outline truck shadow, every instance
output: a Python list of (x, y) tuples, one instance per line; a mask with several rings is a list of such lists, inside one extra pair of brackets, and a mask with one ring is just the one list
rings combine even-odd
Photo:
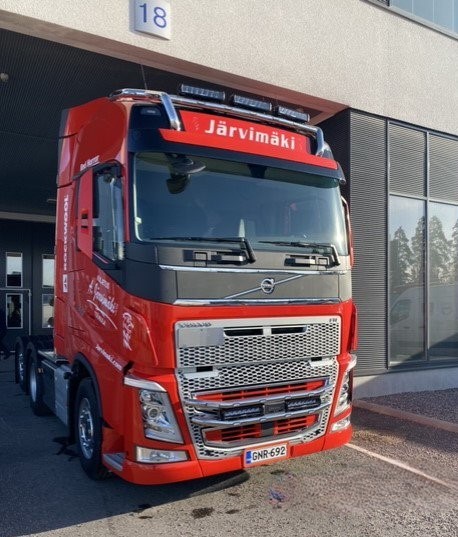
[[(187, 482), (157, 486), (139, 486), (128, 483), (114, 476), (105, 481), (95, 482), (86, 477), (74, 452), (74, 446), (67, 446), (60, 440), (65, 434), (65, 427), (53, 416), (38, 418), (32, 414), (27, 398), (14, 383), (12, 361), (0, 362), (0, 495), (0, 537), (15, 537), (59, 530), (67, 534), (89, 533), (104, 534), (114, 525), (138, 521), (143, 523), (161, 516), (161, 507), (171, 503), (177, 511), (190, 508), (189, 521), (209, 517), (227, 501), (229, 514), (237, 513), (239, 498), (241, 502), (247, 493), (245, 485), (251, 477), (248, 472), (233, 473)], [(452, 462), (457, 452), (456, 435), (357, 409), (354, 413), (355, 434), (353, 442), (370, 450), (400, 459), (406, 442), (428, 447), (419, 467), (426, 472), (431, 464), (428, 453), (440, 450), (445, 456), (438, 477), (447, 479), (447, 464)], [(349, 456), (347, 450), (339, 452), (339, 462)], [(278, 467), (268, 473), (281, 472)]]
[[(203, 497), (225, 490), (229, 496), (241, 496), (236, 487), (249, 480), (249, 473), (242, 471), (185, 482), (156, 486), (144, 486), (131, 484), (113, 475), (103, 481), (92, 481), (83, 473), (78, 460), (69, 448), (62, 450), (53, 448), (45, 456), (41, 455), (41, 469), (34, 464), (35, 472), (20, 472), (6, 480), (11, 482), (8, 491), (10, 498), (20, 498), (20, 509), (15, 508), (12, 501), (8, 500), (2, 502), (8, 513), (0, 522), (0, 536), (5, 537), (18, 537), (22, 535), (35, 534), (66, 528), (77, 532), (79, 526), (92, 522), (96, 523), (119, 515), (142, 519), (154, 519), (156, 515), (153, 509), (165, 504), (169, 504), (196, 497), (202, 497), (202, 503), (197, 504), (190, 514), (195, 519), (210, 516), (214, 510), (211, 506), (213, 500)], [(56, 418), (50, 417), (43, 420), (42, 427), (52, 429)], [(0, 471), (3, 483), (5, 474), (0, 463)], [(60, 456), (56, 458), (56, 451), (61, 451)]]
[[(194, 497), (204, 497), (213, 493), (227, 490), (229, 495), (238, 496), (235, 487), (249, 480), (249, 474), (243, 471), (180, 483), (157, 486), (142, 486), (130, 484), (115, 476), (99, 482), (92, 481), (83, 472), (73, 446), (64, 445), (65, 428), (57, 418), (52, 416), (38, 418), (32, 414), (28, 398), (14, 382), (14, 360), (0, 361), (0, 537), (14, 537), (74, 527), (74, 531), (78, 534), (78, 525), (98, 521), (119, 515), (126, 515), (142, 519), (153, 518), (148, 509)], [(196, 519), (211, 515), (211, 500), (207, 499), (190, 514)]]

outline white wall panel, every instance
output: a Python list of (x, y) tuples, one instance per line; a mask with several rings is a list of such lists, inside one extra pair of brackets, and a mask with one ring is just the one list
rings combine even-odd
[(458, 40), (420, 25), (364, 0), (171, 0), (173, 12), (173, 33), (170, 41), (134, 32), (131, 28), (128, 0), (0, 0), (0, 27), (66, 43), (171, 70), (217, 81), (233, 81), (233, 85), (261, 92), (277, 92), (282, 99), (289, 94), (280, 88), (292, 90), (288, 98), (300, 101), (300, 95), (305, 94), (345, 104), (354, 108), (454, 134), (458, 134)]

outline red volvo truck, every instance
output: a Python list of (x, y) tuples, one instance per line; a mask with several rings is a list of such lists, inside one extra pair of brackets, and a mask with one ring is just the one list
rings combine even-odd
[(137, 484), (161, 484), (213, 475), (338, 447), (349, 441), (351, 433), (352, 370), (356, 361), (356, 312), (351, 295), (352, 246), (348, 212), (339, 189), (345, 179), (318, 127), (309, 124), (306, 114), (261, 100), (235, 95), (228, 101), (224, 92), (184, 86), (177, 97), (158, 91), (127, 89), (63, 112), (60, 136), (56, 231), (56, 270), (53, 340), (36, 338), (18, 340), (16, 347), (17, 380), (30, 397), (31, 407), (38, 416), (53, 411), (68, 428), (69, 443), (76, 443), (83, 469), (95, 480), (112, 473)]

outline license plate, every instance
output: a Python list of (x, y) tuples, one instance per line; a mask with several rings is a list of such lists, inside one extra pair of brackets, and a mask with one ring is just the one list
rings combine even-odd
[(288, 454), (288, 446), (285, 442), (285, 444), (281, 444), (266, 446), (262, 448), (247, 450), (244, 453), (244, 467), (250, 467), (256, 465), (261, 464), (275, 460), (287, 458)]

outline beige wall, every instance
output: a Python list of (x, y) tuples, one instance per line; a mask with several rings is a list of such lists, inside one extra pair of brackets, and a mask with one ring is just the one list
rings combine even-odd
[(0, 0), (0, 27), (70, 44), (154, 66), (208, 79), (261, 93), (273, 93), (277, 97), (300, 103), (303, 94), (340, 103), (359, 109), (458, 135), (458, 40), (417, 24), (363, 0), (171, 0), (173, 27), (170, 42), (131, 31), (128, 0)]

